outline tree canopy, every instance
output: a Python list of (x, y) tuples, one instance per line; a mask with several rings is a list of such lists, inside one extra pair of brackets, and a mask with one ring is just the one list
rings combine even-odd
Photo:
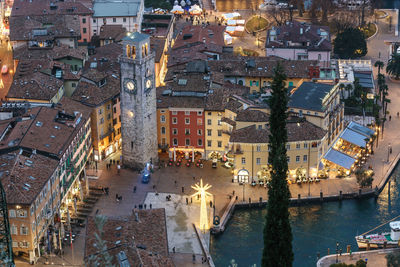
[(386, 72), (390, 75), (395, 76), (396, 79), (399, 79), (400, 75), (400, 55), (396, 53), (393, 53), (391, 59), (389, 59), (386, 69)]
[(362, 31), (356, 28), (348, 28), (338, 34), (334, 41), (334, 53), (338, 55), (340, 58), (351, 59), (358, 58), (366, 55), (368, 51), (366, 42), (365, 37)]
[(287, 182), (288, 165), (286, 152), (287, 134), (286, 124), (287, 118), (288, 91), (285, 85), (286, 76), (280, 64), (279, 63), (274, 71), (274, 78), (271, 86), (272, 92), (268, 102), (271, 109), (270, 120), (270, 134), (269, 136), (271, 148), (268, 158), (272, 167), (270, 172), (271, 180), (268, 196), (266, 222), (264, 230), (264, 246), (262, 258), (262, 267), (275, 267), (277, 266), (288, 267), (292, 266), (293, 259), (292, 242), (292, 234), (289, 219), (289, 203), (290, 193)]

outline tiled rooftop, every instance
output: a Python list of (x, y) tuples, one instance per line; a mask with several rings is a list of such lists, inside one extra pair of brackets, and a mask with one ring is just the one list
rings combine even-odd
[(46, 60), (61, 59), (69, 56), (75, 58), (83, 60), (87, 58), (87, 49), (82, 47), (72, 48), (66, 45), (61, 44), (59, 45), (55, 45), (51, 48), (45, 49), (30, 49), (26, 46), (21, 46), (14, 49), (13, 57), (18, 60), (29, 59), (44, 59)]
[(11, 16), (31, 16), (35, 15), (39, 16), (48, 15), (88, 15), (94, 13), (79, 1), (65, 0), (67, 1), (56, 1), (56, 2), (48, 0), (36, 0), (34, 1), (14, 1), (12, 12)]
[[(288, 142), (305, 141), (321, 140), (325, 135), (326, 131), (319, 127), (307, 121), (303, 120), (303, 121), (292, 122), (288, 122), (286, 125), (287, 128)], [(270, 131), (264, 127), (261, 129), (256, 128), (256, 125), (250, 125), (250, 126), (234, 130), (231, 135), (230, 142), (245, 143), (268, 143)]]
[(269, 117), (267, 113), (263, 112), (264, 111), (247, 109), (241, 111), (237, 114), (236, 121), (251, 122), (267, 122), (269, 121)]
[(316, 111), (319, 112), (324, 112), (323, 108), (322, 103), (323, 98), (333, 89), (334, 85), (321, 83), (307, 82), (303, 82), (290, 97), (290, 100), (288, 104), (289, 108), (297, 108)]
[[(278, 48), (305, 48), (309, 50), (326, 51), (332, 51), (332, 46), (330, 42), (330, 35), (328, 27), (303, 23), (297, 21), (293, 21), (279, 27), (268, 30), (267, 37), (266, 47), (269, 48), (273, 47)], [(271, 40), (271, 36), (274, 36), (274, 40)]]
[[(174, 265), (171, 259), (168, 255), (168, 248), (165, 213), (164, 209), (153, 209), (151, 210), (134, 210), (132, 215), (126, 217), (112, 218), (108, 218), (103, 228), (102, 239), (106, 241), (108, 248), (115, 248), (109, 251), (110, 255), (113, 256), (113, 263), (118, 265), (118, 253), (124, 252), (131, 266), (137, 266), (172, 267)], [(96, 254), (97, 250), (94, 245), (96, 241), (94, 233), (99, 233), (93, 217), (89, 217), (87, 227), (85, 247), (85, 257)]]
[(225, 44), (223, 35), (224, 33), (225, 26), (213, 25), (204, 26), (200, 25), (195, 26), (191, 25), (183, 28), (181, 32), (177, 36), (173, 49), (176, 49), (182, 47), (188, 47), (202, 43), (208, 44), (212, 44), (222, 46), (226, 45)]
[(232, 57), (223, 59), (223, 60), (208, 61), (211, 70), (232, 77), (236, 76), (243, 77), (273, 77), (274, 73), (274, 69), (279, 62), (288, 78), (309, 78), (309, 68), (312, 66), (317, 66), (318, 62), (317, 61), (295, 60), (277, 60), (276, 58), (266, 57), (255, 57), (233, 56)]
[(100, 29), (99, 39), (102, 40), (108, 39), (113, 40), (116, 42), (119, 42), (126, 34), (127, 30), (121, 25), (102, 25)]
[(37, 40), (54, 40), (55, 38), (68, 37), (78, 37), (80, 34), (80, 28), (79, 19), (77, 15), (66, 15), (62, 16), (56, 15), (41, 15), (37, 16), (27, 16), (23, 17), (19, 16), (14, 17), (10, 17), (10, 41)]
[(54, 77), (50, 75), (45, 74), (41, 72), (32, 72), (32, 73), (24, 75), (21, 77), (16, 77), (12, 83), (6, 98), (30, 99), (41, 100), (45, 101), (49, 101), (56, 95), (63, 84), (61, 80)]

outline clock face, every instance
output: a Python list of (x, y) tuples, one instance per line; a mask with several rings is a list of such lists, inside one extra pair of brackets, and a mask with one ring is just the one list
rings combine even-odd
[(126, 79), (125, 79), (124, 83), (124, 87), (125, 91), (129, 92), (130, 93), (136, 94), (136, 84), (134, 80)]
[(151, 79), (147, 79), (146, 84), (146, 89), (150, 89), (152, 85), (152, 83)]

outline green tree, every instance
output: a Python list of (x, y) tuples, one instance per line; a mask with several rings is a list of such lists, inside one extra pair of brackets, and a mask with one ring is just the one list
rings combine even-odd
[(378, 75), (382, 74), (380, 72), (381, 70), (384, 66), (384, 62), (378, 60), (378, 61), (375, 62), (374, 66), (378, 68)]
[(357, 182), (360, 186), (361, 187), (369, 187), (372, 185), (374, 173), (370, 170), (366, 171), (366, 170), (359, 169), (355, 171), (355, 174)]
[(396, 267), (400, 266), (400, 253), (396, 252), (392, 252), (394, 253), (390, 253), (385, 256), (387, 261), (387, 267)]
[(366, 267), (367, 265), (365, 261), (361, 259), (357, 261), (355, 265), (354, 264), (350, 264), (342, 263), (331, 264), (330, 267)]
[(262, 258), (262, 267), (274, 267), (278, 266), (285, 267), (291, 267), (294, 257), (292, 249), (292, 234), (289, 219), (289, 203), (290, 193), (287, 182), (288, 165), (286, 152), (287, 134), (286, 124), (287, 118), (288, 91), (285, 87), (286, 76), (281, 65), (279, 63), (274, 71), (274, 78), (271, 86), (272, 92), (269, 101), (271, 112), (269, 121), (270, 125), (270, 133), (269, 138), (271, 146), (271, 150), (268, 157), (272, 166), (271, 171), (271, 181), (268, 193), (268, 200), (266, 220), (264, 231), (264, 246)]
[(394, 53), (389, 60), (386, 68), (386, 72), (390, 75), (395, 76), (396, 79), (399, 79), (400, 73), (400, 54)]
[(347, 28), (342, 32), (338, 33), (338, 34), (334, 41), (334, 53), (338, 55), (341, 58), (348, 58), (352, 59), (361, 57), (366, 55), (368, 50), (367, 49), (367, 42), (366, 44), (364, 33), (357, 28)]
[(154, 9), (159, 8), (169, 10), (173, 9), (172, 8), (172, 6), (170, 2), (169, 1), (161, 0), (145, 0), (145, 6), (146, 8), (151, 7)]

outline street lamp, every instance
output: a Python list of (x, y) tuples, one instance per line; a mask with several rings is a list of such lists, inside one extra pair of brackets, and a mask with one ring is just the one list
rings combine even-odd
[(391, 148), (391, 144), (389, 143), (388, 148), (387, 157), (387, 161), (389, 164), (389, 160)]
[(339, 242), (336, 242), (336, 263), (338, 263), (338, 259), (339, 247)]

